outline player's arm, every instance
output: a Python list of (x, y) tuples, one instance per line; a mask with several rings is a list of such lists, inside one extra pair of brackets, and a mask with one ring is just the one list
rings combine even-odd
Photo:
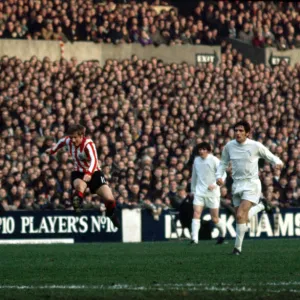
[(264, 159), (271, 163), (275, 168), (282, 169), (283, 165), (284, 165), (280, 158), (275, 155), (263, 145), (262, 144), (258, 142), (259, 148), (259, 156)]
[[(220, 165), (221, 161), (216, 157), (214, 157), (214, 158), (216, 165), (216, 173)], [(227, 175), (226, 171), (224, 173), (221, 178), (224, 180), (222, 181), (225, 181), (227, 177)], [(225, 171), (226, 169), (227, 167), (226, 165)]]
[[(220, 160), (216, 157), (215, 156), (213, 157), (215, 164), (215, 172), (217, 172), (217, 170), (220, 164)], [(225, 171), (221, 178), (223, 180), (223, 184), (224, 183), (227, 177), (227, 173)], [(212, 190), (216, 187), (214, 182), (213, 184), (209, 185), (208, 189), (211, 190)], [(218, 179), (217, 174), (216, 175), (216, 179)]]
[(191, 193), (195, 194), (196, 188), (197, 178), (197, 174), (196, 170), (195, 161), (194, 162), (192, 172), (191, 187)]
[(90, 163), (87, 171), (84, 171), (85, 174), (83, 180), (87, 182), (91, 180), (91, 178), (97, 167), (98, 163), (98, 158), (96, 148), (94, 143), (92, 142), (91, 142), (86, 145), (86, 150), (85, 148), (86, 153), (90, 160)]
[(227, 145), (223, 148), (221, 159), (217, 168), (216, 175), (216, 183), (220, 186), (224, 184), (224, 181), (226, 177), (226, 169), (229, 163), (230, 159), (229, 153), (228, 152)]
[(54, 145), (50, 148), (48, 148), (45, 152), (48, 154), (54, 155), (52, 154), (54, 154), (59, 150), (64, 147), (69, 143), (69, 137), (67, 136), (61, 139)]

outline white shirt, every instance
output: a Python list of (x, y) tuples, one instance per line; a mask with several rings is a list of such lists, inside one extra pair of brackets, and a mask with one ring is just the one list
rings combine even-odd
[[(220, 196), (220, 187), (216, 183), (216, 172), (218, 165), (219, 167), (220, 160), (212, 154), (208, 154), (208, 155), (204, 160), (199, 156), (196, 157), (193, 164), (192, 177), (191, 188), (191, 192), (198, 196)], [(216, 185), (212, 192), (207, 187), (212, 184)], [(224, 181), (226, 176), (226, 172), (224, 175)]]
[(283, 165), (283, 163), (278, 157), (274, 155), (263, 145), (259, 142), (249, 139), (245, 139), (247, 140), (243, 143), (239, 143), (235, 140), (228, 142), (225, 146), (222, 153), (221, 162), (217, 170), (217, 178), (221, 178), (223, 175), (228, 165), (229, 161), (233, 162), (232, 163), (232, 177), (234, 181), (239, 180), (244, 180), (259, 179), (258, 168), (258, 160), (262, 158), (273, 164), (278, 164)]

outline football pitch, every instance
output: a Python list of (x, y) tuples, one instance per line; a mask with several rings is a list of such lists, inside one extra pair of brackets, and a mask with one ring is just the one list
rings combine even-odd
[(242, 256), (233, 256), (229, 255), (233, 247), (233, 239), (223, 245), (215, 245), (215, 241), (202, 241), (197, 245), (189, 245), (188, 241), (140, 243), (136, 244), (106, 243), (62, 245), (1, 245), (0, 250), (1, 263), (0, 282), (0, 299), (173, 299), (300, 299), (300, 239), (273, 239), (271, 240), (245, 240)]

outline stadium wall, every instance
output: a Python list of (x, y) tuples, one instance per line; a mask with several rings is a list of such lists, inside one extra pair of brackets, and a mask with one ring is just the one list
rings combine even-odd
[(280, 60), (283, 59), (287, 61), (287, 63), (293, 66), (296, 64), (299, 64), (300, 60), (300, 49), (296, 49), (283, 51), (280, 51), (275, 48), (266, 48), (265, 51), (265, 64), (268, 65), (275, 65), (279, 64)]
[(254, 47), (249, 43), (241, 41), (242, 40), (228, 38), (227, 41), (232, 44), (232, 47), (243, 54), (244, 58), (248, 58), (255, 64), (264, 64), (270, 66), (278, 65), (282, 59), (286, 60), (288, 64), (293, 66), (300, 61), (300, 49), (296, 49), (283, 51), (280, 51), (273, 47), (269, 48), (260, 48)]
[[(115, 228), (109, 218), (101, 215), (95, 211), (85, 211), (78, 215), (71, 211), (21, 211), (7, 212), (0, 217), (0, 244), (30, 244), (65, 243), (104, 242), (132, 242), (155, 241), (164, 241), (181, 238), (190, 238), (190, 233), (188, 228), (182, 228), (178, 215), (169, 210), (163, 211), (159, 218), (155, 218), (150, 210), (132, 209), (123, 209), (120, 213), (120, 217), (122, 225), (120, 229)], [(249, 234), (248, 238), (292, 238), (300, 236), (300, 209), (286, 209), (269, 215), (265, 213), (254, 216), (249, 224)], [(215, 239), (218, 235), (218, 231), (212, 225), (208, 211), (206, 210), (203, 216), (203, 225), (199, 235), (199, 239)], [(226, 224), (226, 237), (229, 239), (236, 237), (235, 226), (235, 220), (232, 215), (228, 215), (225, 211), (221, 211), (220, 217)]]
[[(198, 46), (192, 45), (175, 45), (171, 47), (164, 45), (158, 47), (150, 46), (143, 47), (139, 44), (126, 44), (122, 45), (100, 44), (89, 42), (64, 43), (56, 41), (35, 41), (8, 39), (2, 39), (0, 45), (0, 56), (6, 55), (15, 56), (23, 60), (27, 60), (35, 55), (41, 60), (46, 56), (53, 60), (58, 60), (63, 57), (69, 59), (73, 57), (77, 58), (79, 62), (86, 60), (99, 60), (102, 67), (106, 60), (111, 58), (119, 60), (130, 59), (134, 53), (141, 59), (149, 59), (152, 57), (157, 57), (167, 63), (181, 63), (183, 60), (190, 64), (194, 65), (198, 63), (212, 61), (215, 65), (220, 63), (221, 49), (219, 46), (208, 46), (202, 45)], [(277, 65), (283, 59), (293, 66), (300, 61), (300, 49), (280, 51), (275, 48), (254, 48), (251, 44), (235, 39), (228, 39), (228, 42), (232, 43), (233, 47), (243, 54), (245, 58), (249, 58), (253, 63), (258, 64), (262, 63), (271, 66)]]
[(250, 44), (246, 42), (236, 39), (228, 38), (228, 42), (232, 44), (232, 47), (243, 54), (244, 58), (248, 58), (255, 64), (264, 64), (265, 62), (266, 51), (262, 48), (258, 48), (254, 47)]
[(58, 60), (62, 57), (68, 59), (76, 57), (79, 62), (86, 60), (99, 60), (102, 67), (107, 59), (118, 59), (116, 60), (130, 59), (132, 55), (136, 55), (142, 59), (150, 59), (154, 57), (161, 59), (166, 63), (181, 63), (184, 61), (194, 66), (200, 57), (204, 63), (206, 56), (210, 62), (212, 59), (214, 63), (220, 63), (221, 50), (219, 46), (207, 46), (203, 45), (199, 46), (191, 45), (175, 45), (171, 47), (164, 45), (157, 47), (151, 45), (144, 47), (139, 44), (125, 44), (121, 45), (103, 44), (98, 44), (90, 42), (63, 43), (56, 41), (43, 41), (41, 40), (35, 41), (7, 39), (2, 39), (0, 45), (0, 56), (4, 55), (15, 56), (23, 60), (27, 60), (35, 55), (41, 60), (46, 56), (53, 60)]

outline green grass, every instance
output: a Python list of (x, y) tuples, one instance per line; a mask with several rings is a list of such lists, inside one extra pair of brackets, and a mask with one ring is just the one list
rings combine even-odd
[(201, 241), (199, 245), (190, 246), (187, 241), (178, 242), (126, 244), (117, 243), (103, 244), (47, 245), (8, 245), (0, 247), (1, 266), (0, 277), (0, 299), (138, 299), (276, 299), (300, 299), (300, 242), (296, 239), (276, 239), (271, 240), (245, 240), (243, 254), (239, 256), (229, 256), (233, 246), (233, 241), (221, 246), (216, 246), (213, 241)]

